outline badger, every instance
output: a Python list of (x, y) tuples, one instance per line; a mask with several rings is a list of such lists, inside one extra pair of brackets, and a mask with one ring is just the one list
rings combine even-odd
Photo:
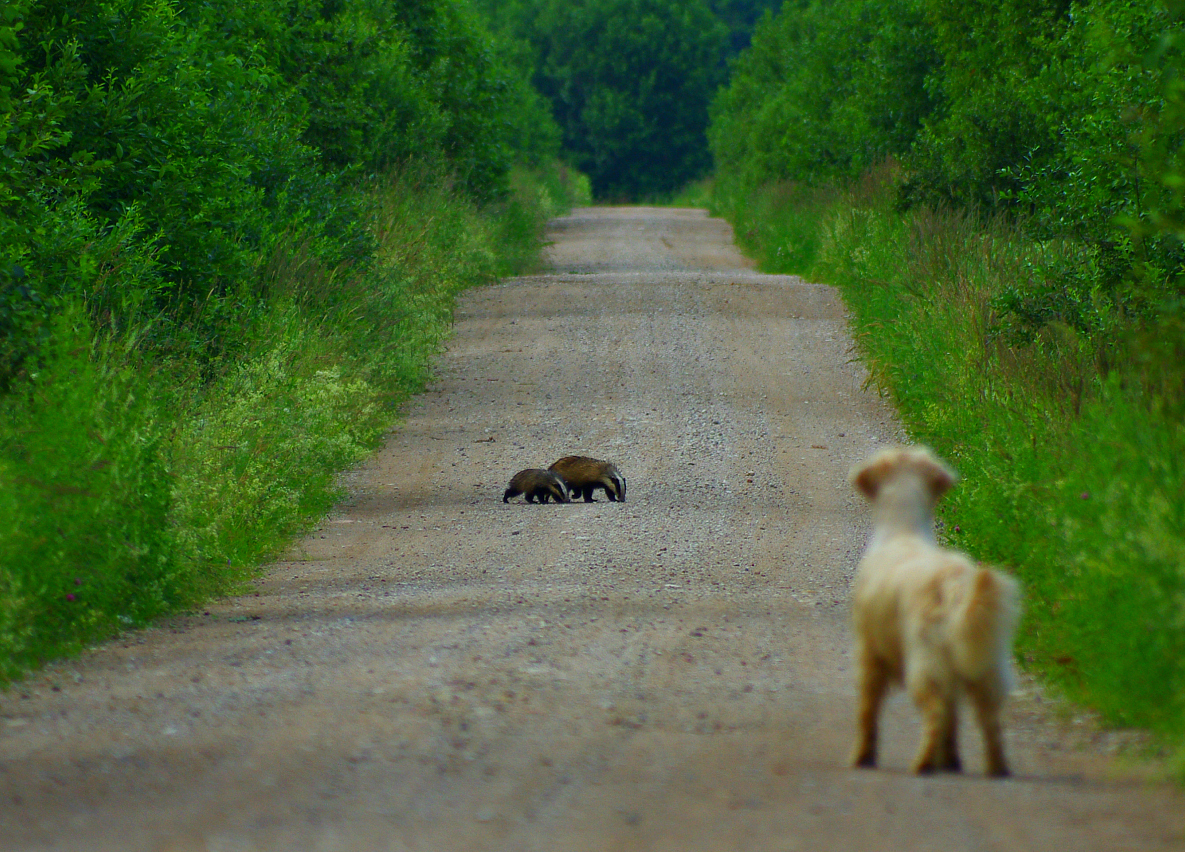
[(504, 493), (503, 502), (508, 502), (511, 497), (524, 494), (528, 502), (535, 502), (536, 497), (542, 503), (546, 503), (553, 497), (557, 503), (567, 503), (571, 501), (569, 490), (564, 480), (555, 473), (540, 469), (525, 469), (514, 475)]
[(585, 502), (595, 502), (592, 497), (594, 490), (600, 488), (604, 490), (609, 500), (624, 502), (626, 491), (626, 481), (613, 463), (584, 456), (567, 456), (550, 465), (549, 470), (561, 476), (566, 483), (573, 497), (583, 494)]

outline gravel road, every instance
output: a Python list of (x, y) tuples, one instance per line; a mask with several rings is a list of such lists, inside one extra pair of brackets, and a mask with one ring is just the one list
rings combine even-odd
[[(848, 466), (902, 435), (889, 406), (864, 385), (836, 292), (794, 277), (758, 275), (734, 249), (727, 224), (692, 210), (594, 207), (554, 222), (549, 273), (512, 279), (465, 294), (430, 391), (414, 400), (378, 455), (349, 476), (350, 499), (265, 573), (254, 594), (226, 600), (51, 667), (0, 697), (0, 847), (4, 850), (672, 850), (1180, 850), (1185, 848), (1185, 797), (1121, 751), (1124, 740), (1055, 705), (1027, 682), (1005, 716), (1014, 779), (985, 781), (978, 738), (964, 731), (966, 775), (915, 778), (906, 771), (919, 731), (906, 700), (891, 701), (885, 722), (882, 770), (847, 769), (855, 711), (847, 619), (848, 585), (869, 524), (865, 508), (845, 484)], [(614, 460), (629, 482), (628, 501), (537, 505), (500, 499), (511, 474), (574, 452)]]

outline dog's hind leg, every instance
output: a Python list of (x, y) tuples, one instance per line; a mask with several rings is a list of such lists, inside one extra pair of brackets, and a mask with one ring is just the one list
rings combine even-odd
[(1004, 755), (1002, 730), (999, 717), (1003, 699), (1003, 689), (998, 685), (994, 672), (986, 678), (969, 684), (967, 690), (976, 711), (979, 724), (984, 738), (986, 762), (986, 775), (993, 777), (1005, 777), (1011, 774)]
[(858, 715), (858, 737), (851, 761), (854, 767), (870, 768), (876, 766), (879, 712), (890, 683), (889, 671), (885, 665), (865, 652), (862, 656), (860, 671), (860, 695)]
[(962, 764), (958, 750), (958, 706), (957, 701), (952, 701), (950, 708), (950, 717), (947, 729), (945, 749), (945, 761), (941, 768), (949, 771), (958, 772), (962, 771)]
[(910, 685), (910, 694), (923, 716), (923, 736), (921, 745), (912, 766), (912, 771), (919, 774), (943, 770), (959, 770), (958, 752), (952, 751), (956, 734), (955, 698), (933, 681), (928, 680)]

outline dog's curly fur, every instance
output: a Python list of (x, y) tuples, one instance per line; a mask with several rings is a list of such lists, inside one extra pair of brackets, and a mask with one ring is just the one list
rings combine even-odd
[(937, 546), (933, 528), (934, 503), (956, 482), (955, 474), (924, 447), (902, 447), (882, 450), (851, 471), (850, 483), (871, 502), (875, 527), (855, 578), (853, 609), (859, 679), (858, 739), (851, 762), (858, 767), (876, 766), (878, 711), (890, 685), (903, 685), (923, 716), (924, 737), (912, 767), (916, 773), (962, 769), (957, 749), (957, 707), (964, 694), (973, 706), (984, 737), (988, 776), (1008, 776), (999, 713), (1012, 684), (1011, 645), (1019, 610), (1019, 588), (1015, 580), (995, 570), (973, 564), (964, 554)]

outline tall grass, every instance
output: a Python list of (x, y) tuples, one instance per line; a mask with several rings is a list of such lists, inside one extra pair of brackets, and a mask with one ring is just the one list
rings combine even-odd
[(943, 504), (943, 533), (952, 543), (1014, 572), (1024, 583), (1026, 603), (1018, 650), (1026, 666), (1100, 712), (1109, 723), (1152, 728), (1182, 749), (1185, 733), (1185, 401), (1177, 391), (1185, 364), (1162, 361), (1181, 347), (1155, 342), (1156, 331), (1108, 314), (1105, 300), (1080, 328), (1056, 321), (1018, 326), (1012, 295), (1057, 289), (1056, 270), (1089, 268), (1090, 256), (1071, 241), (1034, 242), (1009, 222), (982, 220), (962, 212), (917, 208), (903, 213), (893, 208), (892, 175), (873, 175), (825, 206), (787, 204), (757, 229), (765, 252), (807, 231), (817, 248), (795, 269), (840, 287), (873, 384), (892, 396), (913, 439), (930, 444), (956, 464), (964, 479)]
[(772, 273), (806, 273), (819, 251), (822, 237), (819, 219), (829, 211), (836, 201), (837, 190), (829, 185), (812, 186), (786, 181), (752, 187), (734, 181), (720, 180), (713, 187), (710, 209), (714, 214), (723, 215), (731, 221), (738, 244), (750, 255), (756, 259), (763, 270)]
[(299, 245), (287, 245), (269, 260), (262, 279), (269, 296), (218, 363), (157, 362), (137, 345), (138, 336), (151, 336), (150, 318), (129, 334), (95, 329), (85, 303), (62, 311), (40, 360), (0, 402), (0, 580), (0, 683), (127, 628), (242, 586), (266, 557), (319, 517), (339, 497), (337, 473), (366, 456), (395, 417), (400, 404), (428, 381), (430, 359), (449, 333), (455, 297), (461, 290), (530, 264), (539, 247), (543, 223), (563, 206), (570, 179), (556, 169), (516, 175), (516, 192), (495, 206), (479, 209), (438, 178), (396, 174), (372, 191), (377, 259), (365, 269), (324, 269)]

